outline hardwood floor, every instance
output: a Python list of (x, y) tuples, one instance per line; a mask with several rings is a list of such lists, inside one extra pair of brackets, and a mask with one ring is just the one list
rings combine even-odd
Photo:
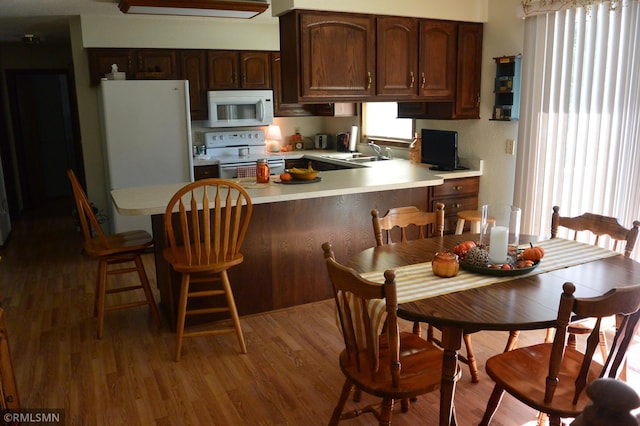
[[(65, 410), (67, 425), (107, 425), (117, 424), (150, 425), (214, 424), (227, 425), (326, 425), (344, 380), (336, 361), (342, 344), (336, 326), (332, 300), (241, 318), (249, 353), (241, 356), (235, 335), (185, 339), (182, 360), (173, 362), (174, 336), (166, 318), (160, 331), (145, 308), (108, 313), (105, 318), (103, 340), (96, 340), (96, 322), (93, 316), (93, 297), (98, 264), (81, 253), (81, 237), (70, 215), (63, 210), (60, 215), (31, 215), (15, 222), (10, 240), (0, 251), (0, 301), (6, 313), (9, 338), (21, 401), (24, 408), (60, 408)], [(480, 419), (493, 384), (484, 372), (484, 360), (504, 347), (508, 335), (500, 332), (482, 332), (474, 335), (474, 345), (480, 368), (480, 384), (471, 384), (466, 366), (457, 388), (456, 401), (459, 425), (473, 425)], [(439, 392), (434, 392), (412, 403), (409, 413), (400, 413), (397, 406), (393, 420), (396, 425), (437, 425)], [(535, 423), (537, 413), (506, 395), (492, 425), (522, 425)], [(637, 338), (630, 355), (629, 382), (638, 386), (640, 379), (640, 343)], [(545, 331), (522, 333), (521, 345), (543, 341)], [(143, 260), (153, 284), (155, 278), (152, 253)], [(376, 423), (370, 414), (344, 423), (360, 425)], [(156, 301), (160, 297), (154, 287)]]

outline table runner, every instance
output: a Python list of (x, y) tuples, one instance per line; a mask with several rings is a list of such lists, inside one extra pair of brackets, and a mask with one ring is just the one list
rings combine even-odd
[[(518, 278), (530, 276), (585, 263), (604, 258), (620, 255), (620, 253), (596, 246), (560, 238), (556, 238), (538, 242), (534, 244), (545, 249), (545, 255), (538, 266), (527, 274), (516, 276), (496, 276), (479, 274), (461, 269), (456, 277), (448, 278), (443, 278), (433, 275), (430, 262), (411, 265), (395, 268), (398, 303), (405, 303), (417, 300), (485, 286)], [(363, 278), (376, 282), (384, 283), (384, 271), (375, 271), (361, 274)]]

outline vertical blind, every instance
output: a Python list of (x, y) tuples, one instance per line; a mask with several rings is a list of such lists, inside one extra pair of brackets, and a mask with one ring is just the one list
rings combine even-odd
[[(631, 227), (634, 220), (640, 220), (640, 11), (639, 0), (621, 0), (614, 9), (606, 2), (526, 18), (523, 61), (520, 128), (516, 170), (515, 203), (522, 207), (522, 233), (550, 235), (552, 206), (559, 205), (561, 216), (575, 216), (588, 212), (616, 217), (624, 227)], [(635, 259), (639, 257), (639, 241), (634, 252)], [(583, 241), (590, 242), (585, 235)], [(605, 238), (604, 245), (610, 244)]]

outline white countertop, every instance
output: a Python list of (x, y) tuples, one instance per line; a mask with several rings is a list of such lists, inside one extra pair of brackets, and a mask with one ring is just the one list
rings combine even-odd
[[(483, 174), (481, 161), (474, 167), (469, 170), (446, 172), (431, 171), (426, 164), (414, 165), (404, 158), (361, 163), (367, 167), (319, 172), (322, 181), (305, 184), (288, 184), (278, 183), (279, 179), (274, 175), (268, 184), (250, 184), (245, 186), (254, 204), (259, 204), (371, 192), (424, 187), (440, 185), (446, 179), (477, 176)], [(186, 183), (177, 184), (124, 188), (112, 190), (111, 195), (118, 212), (124, 215), (147, 215), (164, 214), (168, 201)], [(318, 155), (317, 151), (295, 151), (286, 156), (290, 158), (315, 157), (319, 159), (326, 160)]]

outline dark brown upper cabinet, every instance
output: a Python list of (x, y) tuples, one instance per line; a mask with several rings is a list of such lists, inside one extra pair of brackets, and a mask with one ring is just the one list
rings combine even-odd
[(457, 72), (457, 88), (454, 118), (468, 118), (479, 119), (482, 55), (483, 27), (482, 23), (460, 23), (458, 29), (458, 49)]
[(310, 116), (314, 115), (314, 105), (305, 105), (297, 103), (287, 103), (282, 100), (281, 60), (279, 52), (272, 52), (271, 57), (271, 66), (272, 86), (274, 94), (274, 116), (280, 117)]
[(390, 96), (394, 97), (401, 96), (415, 97), (418, 93), (418, 87), (420, 83), (420, 73), (418, 67), (418, 58), (419, 54), (418, 43), (419, 20), (412, 18), (390, 17), (377, 17), (377, 91), (377, 95), (381, 97)]
[(189, 93), (191, 118), (195, 120), (203, 120), (208, 118), (208, 109), (206, 97), (206, 51), (202, 50), (182, 50), (178, 52), (179, 64), (179, 78), (184, 79), (189, 81)]
[(419, 86), (419, 96), (435, 100), (453, 100), (456, 92), (457, 58), (458, 23), (449, 21), (421, 20), (420, 25)]
[(407, 118), (436, 119), (479, 119), (481, 76), (483, 28), (482, 23), (465, 23), (459, 22), (458, 26), (456, 70), (456, 77), (455, 96), (453, 101), (423, 102), (403, 102), (398, 104), (398, 117)]
[(177, 66), (176, 51), (171, 49), (142, 49), (134, 51), (136, 63), (136, 79), (177, 79), (178, 73)]
[(366, 15), (329, 12), (294, 10), (280, 17), (280, 34), (283, 86), (283, 99), (288, 102), (315, 103), (322, 101), (361, 100), (373, 97), (375, 93), (375, 74), (376, 70), (375, 51), (375, 20), (373, 15)]
[(409, 18), (389, 17), (377, 17), (377, 97), (389, 96), (395, 99), (404, 98), (423, 98), (431, 100), (454, 100), (456, 85), (457, 22)]
[(100, 48), (98, 49), (88, 49), (89, 73), (90, 83), (93, 85), (98, 85), (100, 81), (106, 74), (111, 73), (113, 63), (118, 66), (118, 71), (126, 73), (126, 78), (130, 79), (134, 77), (134, 51), (130, 49), (121, 49), (115, 48), (111, 49)]
[(208, 51), (207, 55), (208, 67), (208, 90), (260, 89), (272, 89), (271, 76), (271, 63), (270, 52), (260, 51)]

